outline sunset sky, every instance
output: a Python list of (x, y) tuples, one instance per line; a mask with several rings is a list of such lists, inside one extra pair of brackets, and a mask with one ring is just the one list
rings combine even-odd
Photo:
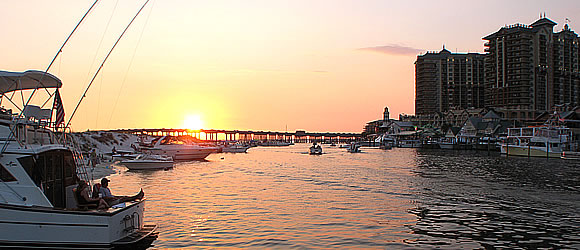
[[(414, 114), (414, 62), (418, 54), (441, 49), (442, 45), (454, 52), (483, 52), (483, 42), (481, 38), (498, 30), (503, 26), (516, 23), (531, 24), (543, 13), (557, 24), (555, 30), (561, 30), (567, 17), (572, 30), (580, 30), (580, 0), (563, 1), (359, 1), (324, 0), (292, 1), (237, 1), (151, 0), (112, 54), (71, 123), (74, 130), (129, 128), (182, 128), (187, 119), (189, 124), (202, 122), (203, 128), (284, 131), (305, 130), (309, 131), (360, 132), (366, 122), (381, 118), (384, 106), (389, 106), (392, 118), (398, 118), (399, 113)], [(0, 70), (23, 71), (30, 69), (44, 70), (68, 35), (94, 0), (3, 1), (0, 10), (0, 22), (2, 29)], [(117, 38), (144, 1), (101, 0), (64, 49), (50, 71), (63, 81), (62, 95), (67, 120), (92, 76)]]

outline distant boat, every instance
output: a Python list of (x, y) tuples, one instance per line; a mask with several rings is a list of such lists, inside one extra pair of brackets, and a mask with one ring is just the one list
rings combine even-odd
[(276, 141), (267, 141), (259, 144), (261, 146), (289, 146), (294, 144), (290, 142)]
[(173, 136), (165, 136), (152, 141), (153, 146), (143, 148), (144, 151), (152, 153), (152, 154), (165, 155), (171, 156), (173, 160), (203, 160), (209, 155), (218, 151), (219, 147), (201, 145), (197, 143), (191, 142), (186, 142), (182, 141), (178, 138)]
[(222, 152), (227, 153), (246, 153), (250, 146), (248, 146), (236, 143), (237, 144), (229, 145), (228, 145), (222, 148)]
[(116, 154), (113, 154), (112, 157), (113, 160), (128, 160), (137, 158), (140, 154), (141, 153), (120, 153)]
[(316, 144), (315, 142), (309, 149), (310, 154), (313, 155), (320, 155), (324, 152), (322, 152), (322, 148), (321, 146)]
[(157, 155), (146, 154), (142, 154), (131, 160), (124, 160), (119, 163), (131, 170), (151, 170), (168, 169), (173, 168), (174, 161), (171, 157), (167, 156)]
[(399, 148), (421, 148), (422, 144), (420, 140), (399, 140), (397, 144)]
[(360, 147), (362, 147), (358, 144), (353, 142), (354, 143), (351, 143), (347, 149), (347, 152), (353, 153), (357, 153), (361, 152)]

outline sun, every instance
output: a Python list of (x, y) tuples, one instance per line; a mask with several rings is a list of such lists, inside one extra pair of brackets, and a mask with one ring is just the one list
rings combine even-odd
[(203, 128), (203, 122), (200, 116), (198, 115), (188, 115), (187, 117), (186, 115), (184, 122), (183, 127), (190, 130), (199, 130)]

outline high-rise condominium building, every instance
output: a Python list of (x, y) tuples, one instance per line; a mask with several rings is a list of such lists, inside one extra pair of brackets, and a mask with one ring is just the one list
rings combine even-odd
[(416, 86), (415, 115), (431, 115), (437, 112), (444, 112), (454, 108), (479, 108), (484, 106), (484, 55), (477, 53), (452, 53), (444, 48), (439, 52), (428, 52), (423, 55), (419, 55), (415, 63), (416, 70), (415, 79)]
[(498, 31), (483, 38), (488, 41), (484, 44), (487, 53), (485, 61), (485, 93), (486, 107), (493, 108), (505, 118), (524, 121), (533, 119), (541, 112), (550, 111), (555, 104), (579, 104), (578, 49), (578, 36), (566, 26), (560, 33), (554, 33), (553, 28), (556, 23), (544, 17), (529, 25), (517, 24), (503, 27)]

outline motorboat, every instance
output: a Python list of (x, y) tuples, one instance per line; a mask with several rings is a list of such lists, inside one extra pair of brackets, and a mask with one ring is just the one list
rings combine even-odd
[(119, 160), (121, 161), (134, 159), (141, 155), (140, 153), (119, 153), (117, 154), (112, 154), (111, 156), (114, 161)]
[(322, 152), (322, 147), (319, 145), (315, 143), (309, 148), (309, 153), (312, 155), (320, 155), (324, 152)]
[(37, 106), (29, 105), (18, 108), (24, 112), (15, 115), (10, 109), (0, 108), (0, 247), (17, 248), (50, 248), (69, 249), (76, 248), (107, 249), (117, 247), (131, 248), (136, 244), (149, 244), (157, 238), (155, 225), (146, 225), (144, 219), (145, 199), (128, 202), (122, 207), (99, 210), (87, 208), (80, 211), (73, 192), (79, 179), (89, 181), (88, 176), (78, 169), (87, 169), (82, 155), (73, 137), (64, 132), (54, 133), (60, 122), (53, 122), (50, 115), (53, 111), (58, 114), (62, 107), (62, 103), (58, 90), (62, 85), (61, 80), (51, 74), (39, 71), (13, 72), (0, 71), (0, 92), (3, 98), (9, 98), (7, 93), (35, 89), (47, 90), (55, 88), (53, 110), (44, 110)]
[(357, 153), (361, 152), (360, 147), (362, 147), (358, 144), (353, 142), (354, 143), (351, 143), (347, 149), (347, 152), (353, 153)]
[(244, 145), (237, 143), (236, 144), (230, 145), (226, 145), (226, 146), (222, 148), (222, 152), (227, 153), (246, 153), (250, 146)]
[(289, 146), (294, 144), (292, 142), (276, 141), (265, 141), (258, 144), (261, 146)]
[(438, 144), (440, 149), (448, 150), (459, 149), (459, 146), (457, 138), (453, 137), (442, 137), (437, 141), (437, 145)]
[(544, 126), (540, 127), (532, 127), (512, 128), (508, 128), (508, 136), (506, 141), (501, 144), (501, 154), (519, 156), (540, 157), (557, 158), (561, 157), (568, 142), (569, 144), (571, 137), (571, 133), (568, 128), (560, 127), (553, 127)]
[(374, 142), (379, 143), (379, 148), (382, 149), (389, 150), (387, 149), (392, 149), (393, 145), (395, 144), (394, 141), (393, 137), (386, 133), (376, 138)]
[(164, 155), (141, 154), (134, 159), (130, 160), (124, 160), (119, 163), (124, 166), (131, 170), (155, 170), (164, 169), (162, 170), (173, 168), (174, 161), (171, 157)]
[(422, 144), (420, 140), (409, 140), (405, 139), (403, 140), (399, 140), (397, 144), (398, 147), (401, 148), (421, 148)]
[(189, 141), (185, 141), (178, 137), (172, 136), (163, 136), (152, 141), (152, 147), (144, 147), (143, 151), (153, 154), (170, 156), (174, 160), (180, 160), (184, 161), (191, 160), (203, 160), (212, 153), (218, 152), (219, 148), (214, 146), (204, 145), (197, 143)]

